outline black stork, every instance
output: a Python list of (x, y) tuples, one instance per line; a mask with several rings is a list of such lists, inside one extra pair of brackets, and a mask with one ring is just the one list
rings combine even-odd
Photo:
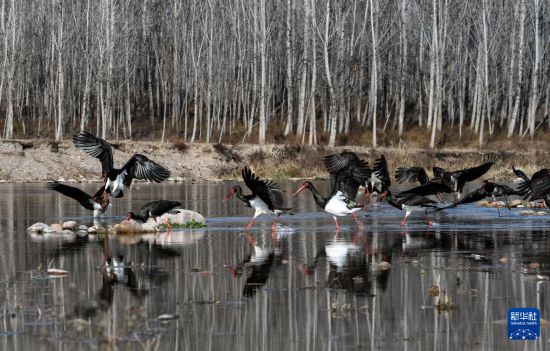
[(395, 170), (395, 177), (398, 183), (403, 183), (405, 182), (410, 183), (419, 182), (420, 185), (401, 192), (401, 194), (414, 194), (422, 196), (436, 195), (440, 202), (443, 202), (440, 196), (441, 193), (452, 193), (451, 187), (443, 182), (441, 176), (444, 172), (443, 168), (435, 167), (433, 169), (434, 178), (430, 180), (425, 169), (421, 167), (412, 167), (408, 168), (400, 167)]
[(407, 219), (409, 215), (413, 212), (425, 212), (425, 220), (427, 225), (430, 226), (434, 225), (434, 222), (430, 220), (427, 213), (428, 209), (434, 209), (438, 208), (437, 202), (433, 200), (426, 197), (415, 194), (410, 194), (394, 193), (388, 189), (387, 192), (386, 200), (389, 204), (398, 209), (402, 211), (405, 211), (405, 215), (401, 223), (401, 226), (405, 226), (407, 223)]
[(515, 175), (523, 179), (523, 182), (518, 185), (518, 190), (525, 199), (532, 201), (543, 199), (547, 207), (550, 208), (550, 169), (542, 169), (534, 173), (530, 178), (522, 171), (513, 167), (513, 171)]
[[(396, 171), (396, 179), (400, 182), (410, 182), (419, 181), (421, 185), (426, 184), (436, 183), (432, 189), (445, 190), (440, 184), (444, 185), (450, 188), (452, 192), (456, 193), (459, 199), (465, 184), (479, 178), (489, 171), (493, 164), (497, 162), (498, 158), (498, 154), (489, 154), (485, 159), (484, 163), (478, 166), (455, 171), (447, 171), (438, 167), (434, 167), (433, 170), (434, 178), (430, 181), (425, 170), (421, 167), (399, 168)], [(427, 188), (433, 187), (430, 184)]]
[[(507, 197), (514, 195), (521, 195), (521, 193), (517, 191), (506, 185), (494, 183), (484, 179), (480, 187), (475, 189), (461, 198), (457, 201), (450, 205), (445, 207), (438, 208), (437, 211), (456, 207), (463, 204), (471, 203), (485, 199), (487, 197), (492, 197), (496, 203), (496, 196), (503, 196), (505, 199), (505, 203), (508, 210), (511, 210), (508, 203)], [(498, 213), (499, 217), (501, 216), (499, 207), (497, 206)]]
[[(127, 213), (127, 219), (128, 221), (132, 219), (142, 222), (146, 222), (150, 218), (156, 219), (158, 217), (181, 205), (181, 203), (177, 201), (165, 200), (157, 200), (146, 203), (140, 210), (137, 214), (131, 211)], [(169, 222), (166, 222), (169, 231), (172, 228)]]
[(366, 183), (365, 192), (366, 197), (365, 204), (366, 205), (374, 194), (380, 195), (381, 200), (387, 195), (387, 191), (391, 184), (391, 180), (386, 159), (384, 155), (382, 155), (374, 162), (374, 167)]
[(275, 214), (276, 218), (272, 225), (272, 236), (275, 237), (276, 225), (281, 214), (287, 213), (292, 209), (283, 207), (284, 203), (283, 196), (276, 182), (270, 181), (267, 182), (262, 180), (257, 176), (246, 166), (241, 173), (246, 186), (253, 192), (247, 196), (242, 193), (242, 188), (238, 185), (233, 186), (230, 191), (226, 196), (223, 201), (227, 201), (236, 195), (238, 199), (246, 203), (246, 205), (255, 209), (255, 214), (246, 227), (245, 232), (251, 228), (256, 218), (263, 214)]
[(305, 189), (309, 189), (311, 192), (317, 205), (322, 208), (327, 212), (333, 215), (337, 231), (340, 228), (337, 217), (352, 215), (356, 222), (359, 230), (361, 226), (355, 213), (363, 207), (356, 203), (356, 198), (359, 187), (365, 183), (371, 172), (366, 161), (360, 159), (355, 153), (349, 151), (345, 151), (340, 154), (331, 155), (324, 158), (325, 165), (330, 174), (331, 188), (329, 197), (322, 197), (311, 182), (307, 181), (291, 196), (295, 196)]
[(95, 218), (103, 216), (111, 205), (108, 198), (105, 195), (103, 186), (92, 196), (85, 192), (80, 189), (70, 186), (62, 184), (56, 181), (56, 182), (46, 185), (46, 188), (56, 191), (79, 202), (82, 206), (88, 210), (93, 211), (93, 217)]
[(102, 165), (102, 176), (105, 182), (105, 192), (116, 198), (123, 197), (122, 193), (124, 186), (129, 187), (134, 179), (152, 181), (159, 183), (167, 179), (170, 175), (170, 171), (164, 167), (149, 159), (145, 156), (141, 154), (134, 154), (120, 169), (114, 168), (112, 147), (110, 143), (87, 132), (81, 131), (72, 136), (74, 146), (81, 149), (89, 155), (99, 159)]

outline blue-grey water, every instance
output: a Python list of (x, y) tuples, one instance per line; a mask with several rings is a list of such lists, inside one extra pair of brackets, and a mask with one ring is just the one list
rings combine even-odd
[[(403, 214), (384, 203), (360, 213), (363, 228), (357, 233), (353, 219), (342, 219), (343, 229), (336, 235), (332, 218), (317, 207), (307, 191), (295, 198), (288, 197), (301, 183), (289, 182), (281, 184), (296, 215), (282, 216), (275, 241), (271, 240), (271, 217), (261, 217), (249, 233), (257, 244), (251, 245), (241, 233), (253, 212), (237, 199), (224, 203), (220, 202), (233, 183), (137, 184), (114, 204), (106, 223), (121, 222), (126, 212), (156, 198), (180, 200), (186, 208), (201, 212), (207, 219), (208, 227), (200, 230), (132, 236), (72, 235), (29, 235), (25, 229), (36, 221), (51, 223), (74, 219), (80, 224), (91, 225), (91, 217), (77, 202), (45, 189), (43, 184), (0, 184), (0, 350), (148, 349), (157, 350), (344, 350), (374, 349), (393, 350), (548, 350), (550, 331), (544, 322), (539, 341), (509, 341), (507, 336), (506, 315), (510, 307), (538, 307), (543, 319), (550, 319), (549, 291), (550, 253), (550, 216), (521, 216), (521, 209), (503, 210), (501, 219), (494, 209), (471, 205), (434, 215), (437, 226), (427, 227), (421, 214), (412, 214), (406, 227), (399, 226)], [(122, 257), (125, 266), (108, 275), (103, 268), (105, 256)], [(68, 276), (52, 277), (44, 273), (49, 267), (69, 271)], [(76, 184), (92, 194), (98, 184)], [(176, 317), (165, 322), (157, 318), (165, 313)], [(321, 191), (326, 190), (326, 183), (318, 182)]]

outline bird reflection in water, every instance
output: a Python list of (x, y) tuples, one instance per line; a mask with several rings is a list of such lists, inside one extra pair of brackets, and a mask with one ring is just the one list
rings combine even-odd
[[(138, 265), (126, 260), (123, 255), (112, 256), (109, 243), (109, 236), (105, 234), (103, 242), (103, 251), (104, 261), (101, 270), (102, 283), (101, 287), (94, 298), (81, 300), (74, 308), (74, 316), (86, 319), (96, 316), (100, 312), (106, 312), (112, 306), (114, 299), (114, 295), (117, 287), (123, 287), (141, 304), (146, 296), (148, 295), (152, 286), (158, 286), (168, 279), (168, 275), (157, 267), (149, 265)], [(140, 256), (140, 248), (144, 246), (139, 243), (134, 245), (137, 250), (136, 254)]]
[(245, 272), (250, 271), (246, 279), (243, 289), (243, 297), (248, 298), (254, 297), (258, 290), (265, 286), (274, 268), (283, 264), (286, 249), (286, 245), (281, 245), (280, 241), (275, 247), (266, 245), (262, 246), (257, 244), (248, 246), (252, 248), (245, 259), (233, 265), (226, 264), (226, 266), (233, 276), (235, 278), (241, 277)]
[(380, 258), (384, 261), (391, 262), (391, 250), (380, 250), (374, 251), (371, 244), (367, 239), (364, 233), (357, 233), (352, 241), (337, 238), (336, 236), (327, 242), (324, 248), (320, 249), (311, 264), (307, 264), (301, 267), (302, 272), (306, 275), (311, 275), (317, 268), (319, 264), (324, 261), (328, 264), (327, 287), (335, 289), (342, 289), (360, 295), (368, 295), (372, 294), (373, 284), (373, 278), (380, 288), (385, 290), (386, 288), (390, 271), (389, 264), (381, 266), (373, 263)]

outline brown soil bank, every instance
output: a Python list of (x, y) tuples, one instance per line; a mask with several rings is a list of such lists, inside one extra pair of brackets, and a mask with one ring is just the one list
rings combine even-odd
[[(417, 165), (429, 168), (436, 165), (448, 169), (458, 169), (474, 166), (482, 162), (482, 155), (493, 151), (482, 151), (471, 149), (453, 149), (431, 150), (411, 148), (373, 148), (353, 146), (330, 148), (321, 146), (313, 147), (289, 145), (269, 145), (263, 146), (244, 144), (239, 145), (166, 143), (137, 141), (122, 141), (115, 144), (114, 157), (116, 166), (121, 166), (134, 153), (142, 153), (170, 169), (173, 181), (215, 180), (234, 179), (240, 177), (240, 169), (245, 165), (251, 166), (260, 176), (277, 179), (327, 177), (322, 161), (325, 155), (340, 152), (346, 149), (354, 151), (371, 163), (379, 154), (384, 154), (388, 161), (392, 175), (396, 167)], [(72, 146), (72, 141), (64, 141), (57, 143), (41, 140), (5, 140), (0, 143), (0, 182), (38, 182), (52, 180), (59, 180), (71, 182), (98, 181), (100, 176), (100, 162)], [(547, 147), (536, 147), (514, 151), (500, 152), (501, 160), (491, 169), (485, 178), (507, 180), (515, 178), (511, 172), (512, 165), (521, 168), (529, 174), (539, 169), (550, 165), (550, 154)]]

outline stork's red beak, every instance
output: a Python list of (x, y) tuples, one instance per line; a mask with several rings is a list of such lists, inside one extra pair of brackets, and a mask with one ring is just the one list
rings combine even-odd
[(233, 189), (223, 198), (222, 202), (225, 202), (229, 200), (234, 196), (235, 192)]
[(292, 197), (294, 197), (299, 193), (305, 189), (309, 187), (307, 186), (309, 185), (306, 184), (302, 185), (293, 195), (292, 193)]

